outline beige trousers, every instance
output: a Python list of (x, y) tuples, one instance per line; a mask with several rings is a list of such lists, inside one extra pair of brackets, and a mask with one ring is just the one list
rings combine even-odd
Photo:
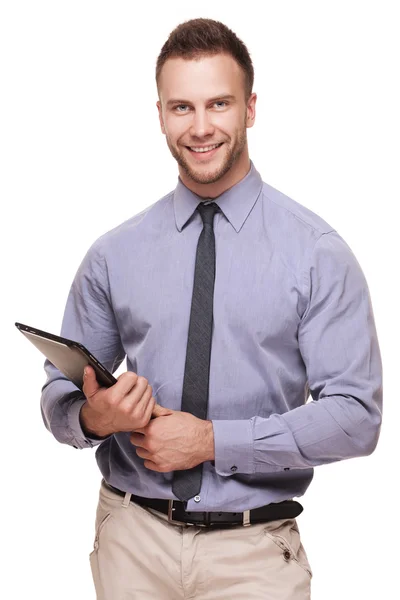
[(97, 510), (94, 548), (89, 557), (98, 600), (310, 600), (311, 569), (301, 541), (296, 519), (287, 519), (264, 523), (215, 530), (196, 526), (182, 526), (169, 523), (166, 515), (130, 502), (128, 493), (124, 498), (114, 493), (102, 482)]

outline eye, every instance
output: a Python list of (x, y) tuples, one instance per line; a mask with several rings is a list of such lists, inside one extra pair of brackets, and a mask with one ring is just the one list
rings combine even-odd
[[(215, 105), (220, 105), (217, 107), (221, 108), (225, 108), (223, 107), (227, 106), (227, 102), (225, 101), (217, 101), (216, 100)], [(221, 106), (222, 105), (224, 106)]]
[(180, 104), (182, 105), (178, 105), (173, 108), (178, 112), (186, 112), (186, 110), (178, 110), (182, 108), (184, 109), (188, 108), (188, 105), (186, 105)]

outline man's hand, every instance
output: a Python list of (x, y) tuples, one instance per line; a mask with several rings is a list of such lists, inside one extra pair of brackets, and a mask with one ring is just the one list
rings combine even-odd
[(118, 377), (117, 383), (109, 388), (100, 387), (96, 379), (95, 370), (87, 365), (85, 372), (83, 390), (87, 401), (82, 407), (80, 414), (82, 426), (88, 435), (93, 434), (98, 437), (106, 437), (114, 433), (124, 431), (129, 432), (148, 424), (152, 416), (158, 416), (170, 414), (170, 410), (157, 405), (152, 393), (152, 388), (145, 377), (139, 376), (133, 372), (125, 372)]
[(169, 414), (150, 421), (148, 425), (142, 428), (137, 428), (130, 436), (131, 443), (137, 447), (136, 452), (138, 456), (144, 459), (144, 466), (152, 471), (166, 472), (189, 469), (208, 460), (214, 460), (214, 439), (212, 422), (200, 419), (189, 413), (171, 410)]

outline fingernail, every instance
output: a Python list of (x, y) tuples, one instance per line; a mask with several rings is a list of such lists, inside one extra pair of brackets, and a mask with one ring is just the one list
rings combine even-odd
[(88, 373), (86, 366), (84, 369), (84, 377), (86, 377)]

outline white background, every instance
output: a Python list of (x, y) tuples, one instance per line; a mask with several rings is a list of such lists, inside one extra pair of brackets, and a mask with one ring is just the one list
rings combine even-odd
[(88, 247), (101, 234), (150, 205), (176, 186), (177, 170), (158, 125), (154, 71), (157, 56), (170, 31), (183, 20), (200, 16), (221, 19), (247, 44), (254, 62), (258, 97), (256, 125), (249, 133), (250, 155), (264, 180), (322, 216), (345, 238), (359, 260), (369, 283), (384, 366), (385, 414), (379, 446), (371, 456), (317, 468), (313, 482), (302, 500), (305, 509), (298, 522), (313, 571), (313, 600), (364, 600), (396, 596), (398, 585), (398, 451), (396, 436), (400, 414), (398, 396), (398, 261), (397, 212), (399, 200), (399, 23), (395, 2), (223, 2), (177, 3), (112, 1), (5, 1), (0, 8), (1, 230), (2, 443), (1, 480), (3, 569), (1, 598), (94, 599), (88, 556), (92, 546), (94, 516), (100, 479), (93, 450), (80, 451), (58, 444), (42, 423), (39, 405), (40, 391), (45, 379), (42, 356), (14, 328), (17, 320), (58, 334), (70, 283)]

